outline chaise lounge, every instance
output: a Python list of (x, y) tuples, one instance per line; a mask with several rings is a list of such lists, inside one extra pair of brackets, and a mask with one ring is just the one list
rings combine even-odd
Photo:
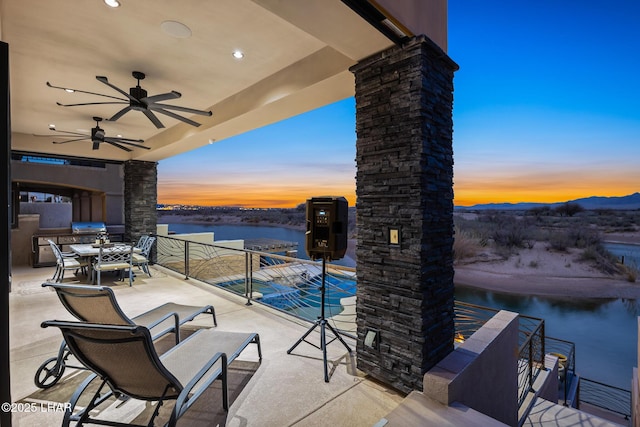
[[(121, 421), (90, 418), (97, 407), (113, 396), (125, 395), (136, 399), (158, 402), (147, 425), (153, 425), (163, 403), (168, 400), (176, 400), (167, 425), (175, 426), (178, 421), (216, 379), (222, 379), (222, 405), (225, 411), (229, 409), (227, 377), (227, 366), (251, 343), (256, 344), (260, 362), (262, 358), (259, 335), (254, 333), (223, 332), (215, 330), (200, 330), (184, 340), (161, 356), (158, 356), (149, 330), (143, 326), (94, 324), (78, 322), (48, 321), (42, 323), (42, 327), (59, 327), (70, 350), (81, 363), (94, 372), (76, 390), (65, 413), (63, 426), (68, 426), (71, 421), (77, 421), (77, 426), (88, 423), (117, 426), (129, 425)], [(97, 376), (102, 382), (88, 404), (84, 399), (79, 410), (74, 413), (81, 397)], [(103, 393), (105, 384), (108, 389)]]
[[(155, 340), (171, 332), (175, 333), (175, 341), (177, 345), (180, 341), (180, 326), (193, 320), (201, 314), (211, 314), (213, 319), (213, 325), (218, 326), (213, 305), (199, 306), (191, 306), (172, 303), (167, 303), (152, 309), (133, 318), (129, 318), (120, 307), (111, 288), (87, 285), (77, 285), (54, 283), (43, 283), (42, 287), (49, 287), (54, 289), (63, 305), (74, 317), (83, 322), (105, 324), (133, 326), (140, 325), (149, 329), (152, 339)], [(69, 355), (68, 349), (63, 340), (57, 356), (46, 360), (37, 370), (34, 380), (36, 385), (41, 388), (48, 388), (54, 385), (61, 377), (65, 368), (65, 362)]]

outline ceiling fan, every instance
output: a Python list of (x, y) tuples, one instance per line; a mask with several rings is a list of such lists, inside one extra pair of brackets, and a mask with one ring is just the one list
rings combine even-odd
[(128, 152), (133, 150), (127, 146), (149, 150), (150, 147), (139, 145), (145, 141), (140, 139), (136, 140), (120, 137), (106, 137), (104, 129), (100, 128), (99, 124), (102, 118), (98, 117), (93, 117), (93, 120), (96, 121), (96, 126), (91, 129), (91, 134), (89, 135), (83, 133), (77, 132), (58, 130), (52, 124), (49, 128), (50, 130), (58, 133), (59, 134), (43, 135), (34, 135), (36, 136), (47, 137), (66, 138), (62, 141), (53, 141), (53, 144), (62, 144), (79, 141), (90, 140), (93, 144), (93, 150), (98, 150), (101, 143), (107, 143)]
[(164, 128), (163, 124), (153, 112), (160, 113), (196, 127), (200, 126), (200, 124), (190, 119), (177, 114), (170, 110), (205, 116), (211, 116), (213, 112), (200, 110), (174, 105), (159, 103), (162, 101), (181, 98), (181, 93), (174, 91), (151, 96), (147, 96), (147, 91), (140, 86), (140, 80), (145, 79), (145, 73), (133, 70), (132, 75), (137, 81), (137, 86), (130, 88), (128, 93), (109, 82), (106, 76), (96, 76), (96, 79), (115, 90), (124, 96), (125, 98), (113, 96), (69, 88), (55, 86), (47, 82), (47, 86), (57, 89), (61, 89), (71, 93), (74, 92), (90, 94), (117, 100), (118, 101), (92, 102), (88, 103), (68, 104), (56, 103), (64, 107), (77, 106), (111, 104), (129, 104), (123, 108), (107, 120), (111, 121), (115, 121), (131, 110), (140, 111), (158, 128)]

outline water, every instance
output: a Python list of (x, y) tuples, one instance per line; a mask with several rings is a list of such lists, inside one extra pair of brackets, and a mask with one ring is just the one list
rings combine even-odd
[(624, 264), (629, 266), (640, 267), (640, 245), (625, 244), (619, 243), (604, 243), (603, 246), (610, 252), (620, 259), (624, 256)]
[(486, 291), (456, 286), (456, 299), (462, 301), (493, 308), (507, 310), (544, 319), (546, 335), (552, 337), (574, 342), (576, 346), (576, 371), (579, 375), (629, 390), (633, 366), (637, 366), (637, 317), (640, 313), (639, 300), (555, 298), (531, 296), (519, 296)]
[[(576, 346), (576, 372), (585, 377), (629, 390), (633, 366), (637, 366), (637, 318), (640, 314), (639, 300), (555, 298), (532, 296), (519, 296), (466, 288), (457, 286), (455, 295), (458, 300), (498, 309), (504, 309), (544, 319), (547, 335), (552, 337), (574, 342)], [(300, 258), (307, 258), (304, 252), (305, 237), (302, 231), (275, 227), (253, 226), (219, 226), (192, 224), (170, 224), (169, 229), (178, 233), (214, 231), (216, 240), (237, 239), (268, 238), (298, 242), (299, 248), (298, 254)], [(609, 244), (605, 246), (617, 256), (625, 255), (625, 263), (635, 262), (640, 267), (640, 245)], [(353, 260), (347, 259), (348, 264), (341, 265), (356, 265)]]
[[(265, 238), (274, 239), (298, 243), (298, 251), (297, 256), (301, 259), (309, 259), (305, 251), (305, 232), (300, 230), (277, 227), (245, 225), (222, 225), (200, 224), (169, 224), (169, 231), (177, 233), (187, 233), (214, 232), (214, 241), (220, 240), (251, 239)], [(347, 256), (339, 260), (330, 261), (332, 264), (355, 267), (355, 260)]]

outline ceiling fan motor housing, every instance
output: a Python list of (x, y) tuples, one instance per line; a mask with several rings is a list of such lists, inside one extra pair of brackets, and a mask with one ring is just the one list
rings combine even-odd
[(146, 109), (145, 105), (139, 100), (147, 97), (147, 91), (139, 86), (130, 88), (129, 93), (131, 97), (135, 98), (135, 101), (130, 99), (130, 104), (131, 108), (138, 111), (142, 111)]

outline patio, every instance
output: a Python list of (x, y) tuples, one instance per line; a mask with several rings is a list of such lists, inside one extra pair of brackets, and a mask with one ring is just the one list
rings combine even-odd
[[(245, 299), (195, 280), (188, 279), (155, 265), (152, 278), (138, 273), (132, 288), (125, 282), (110, 282), (106, 279), (104, 284), (112, 286), (123, 310), (131, 317), (168, 301), (194, 305), (211, 304), (215, 307), (219, 330), (253, 332), (259, 333), (262, 344), (263, 360), (260, 365), (254, 346), (249, 346), (230, 367), (229, 385), (230, 411), (225, 415), (215, 388), (182, 418), (178, 425), (277, 426), (372, 426), (397, 406), (405, 396), (356, 371), (342, 345), (336, 341), (328, 346), (328, 358), (332, 362), (330, 383), (324, 383), (321, 350), (305, 343), (298, 346), (290, 356), (285, 352), (308, 330), (310, 324), (257, 304), (246, 306)], [(67, 368), (61, 381), (49, 390), (41, 390), (34, 385), (33, 376), (43, 361), (57, 355), (62, 335), (56, 328), (40, 328), (41, 321), (53, 319), (66, 320), (72, 319), (52, 291), (41, 287), (42, 283), (53, 276), (53, 268), (18, 267), (13, 269), (13, 281), (10, 299), (11, 392), (13, 402), (34, 403), (35, 412), (19, 412), (13, 414), (14, 425), (23, 426), (57, 425), (62, 422), (64, 401), (87, 371)], [(131, 421), (145, 406), (129, 401), (117, 408), (108, 408), (114, 415)], [(211, 327), (211, 318), (202, 316), (183, 328), (183, 335), (198, 327)], [(317, 328), (308, 340), (320, 342)], [(348, 344), (355, 348), (354, 341), (346, 337)], [(64, 282), (73, 282), (71, 277)]]

